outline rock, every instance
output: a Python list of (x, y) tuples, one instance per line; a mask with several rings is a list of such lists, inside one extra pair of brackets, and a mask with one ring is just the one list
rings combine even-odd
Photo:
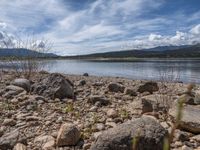
[(16, 121), (13, 119), (6, 119), (3, 121), (3, 125), (6, 126), (15, 126), (16, 125)]
[(84, 80), (80, 80), (78, 84), (80, 86), (82, 86), (86, 84), (86, 81)]
[(87, 102), (90, 103), (95, 104), (96, 102), (100, 102), (102, 106), (103, 105), (107, 105), (111, 102), (109, 100), (101, 96), (95, 95), (91, 95), (88, 100)]
[(90, 148), (91, 144), (92, 143), (87, 143), (83, 145), (83, 150), (88, 150)]
[(87, 73), (85, 73), (82, 75), (88, 77), (90, 75)]
[(200, 90), (198, 91), (196, 91), (195, 94), (194, 103), (198, 105), (200, 105)]
[(191, 137), (190, 133), (178, 130), (175, 130), (175, 134), (174, 139), (178, 141), (183, 141), (181, 142), (189, 141), (190, 135)]
[(4, 133), (4, 129), (2, 128), (0, 128), (0, 138)]
[(55, 140), (49, 140), (51, 141), (46, 142), (42, 148), (44, 150), (54, 150), (55, 142)]
[(190, 95), (186, 94), (184, 94), (180, 96), (179, 99), (180, 100), (184, 99), (184, 103), (187, 104), (191, 105), (195, 105), (194, 101), (194, 97)]
[(159, 90), (159, 88), (157, 82), (150, 81), (148, 82), (147, 82), (143, 84), (138, 87), (137, 91), (141, 93), (146, 92), (148, 92), (152, 94), (154, 92)]
[(20, 87), (12, 85), (10, 85), (6, 87), (4, 91), (3, 97), (7, 98), (8, 99), (12, 98), (17, 95), (25, 91), (24, 90), (24, 89)]
[(123, 93), (125, 88), (125, 87), (120, 84), (116, 83), (110, 83), (108, 86), (109, 91), (112, 92), (119, 92)]
[(152, 112), (153, 111), (153, 107), (151, 103), (150, 102), (145, 100), (146, 99), (140, 99), (142, 100), (138, 99), (134, 101), (130, 104), (130, 107), (128, 107), (128, 110), (137, 114), (143, 114), (147, 112)]
[(96, 129), (99, 131), (101, 131), (105, 129), (105, 125), (102, 123), (97, 123), (96, 125)]
[(40, 83), (34, 83), (31, 90), (33, 94), (36, 94), (41, 95), (45, 97), (53, 99), (57, 98), (61, 99), (68, 98), (74, 98), (74, 93), (73, 84), (62, 75), (57, 73), (52, 73), (54, 74), (50, 74), (47, 78), (43, 79)]
[(143, 117), (136, 119), (133, 120), (120, 125), (115, 128), (104, 131), (97, 139), (93, 144), (91, 147), (91, 150), (112, 150), (110, 149), (117, 150), (131, 150), (133, 147), (132, 142), (134, 138), (137, 138), (138, 140), (136, 147), (138, 149), (155, 150), (159, 150), (163, 149), (163, 141), (166, 135), (167, 135), (167, 131), (154, 119), (146, 116), (144, 117), (143, 115)]
[(126, 88), (124, 92), (126, 95), (135, 96), (137, 96), (137, 92), (135, 90), (128, 88)]
[(200, 143), (200, 134), (193, 136), (192, 139)]
[(92, 106), (89, 110), (89, 111), (94, 112), (96, 112), (98, 108), (97, 106)]
[(118, 112), (117, 111), (113, 109), (109, 109), (107, 112), (107, 116), (111, 118), (116, 118), (118, 116)]
[[(198, 134), (199, 132), (200, 134), (200, 108), (198, 106), (190, 105), (185, 105), (182, 111), (182, 118), (180, 122), (180, 128), (190, 132)], [(173, 117), (174, 120), (176, 117), (177, 111), (177, 107), (174, 106), (173, 108), (169, 110), (169, 114)]]
[(75, 125), (68, 123), (66, 123), (62, 125), (58, 133), (58, 135), (56, 141), (56, 145), (59, 146), (75, 146), (79, 140), (80, 138), (80, 131), (77, 129)]
[(51, 147), (52, 149), (55, 145), (55, 140), (52, 136), (48, 135), (41, 135), (43, 136), (39, 136), (34, 139), (34, 144), (36, 144), (37, 146), (37, 144), (42, 146), (42, 149), (45, 150), (51, 150)]
[(17, 143), (13, 149), (14, 150), (26, 150), (26, 146), (24, 144), (18, 143)]
[(0, 139), (0, 149), (2, 150), (6, 150), (11, 149), (15, 146), (18, 141), (19, 135), (19, 131), (17, 130), (15, 130), (8, 133), (5, 133)]
[(29, 80), (21, 78), (17, 79), (15, 79), (12, 84), (13, 85), (17, 86), (22, 88), (28, 92), (30, 91), (31, 85)]
[(192, 150), (194, 149), (189, 147), (185, 145), (184, 146), (183, 145), (181, 149), (184, 150)]

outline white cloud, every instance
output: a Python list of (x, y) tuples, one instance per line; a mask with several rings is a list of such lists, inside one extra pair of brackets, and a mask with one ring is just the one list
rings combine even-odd
[(149, 36), (149, 41), (156, 41), (161, 39), (163, 37), (160, 35), (151, 33)]
[(191, 33), (195, 35), (200, 35), (200, 24), (197, 25), (190, 30)]
[[(22, 35), (21, 33), (34, 33), (34, 35), (40, 39), (43, 37), (48, 39), (53, 42), (55, 51), (59, 54), (79, 54), (114, 50), (138, 48), (146, 48), (165, 45), (176, 45), (189, 44), (200, 41), (199, 37), (200, 31), (200, 26), (196, 20), (198, 20), (200, 12), (199, 11), (188, 15), (184, 12), (178, 13), (173, 13), (167, 16), (158, 14), (149, 15), (161, 6), (167, 1), (163, 0), (98, 0), (88, 3), (88, 5), (79, 9), (73, 9), (68, 2), (70, 1), (56, 0), (36, 0), (32, 1), (24, 0), (14, 0), (10, 1), (6, 0), (1, 0), (0, 11), (0, 39), (7, 39), (8, 43), (14, 43), (14, 37), (10, 38), (8, 33), (16, 35), (16, 33)], [(190, 29), (188, 28), (195, 24), (198, 24)]]

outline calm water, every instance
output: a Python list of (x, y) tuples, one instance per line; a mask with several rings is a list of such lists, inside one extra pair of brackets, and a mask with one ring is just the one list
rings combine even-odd
[(137, 79), (158, 80), (168, 80), (172, 81), (193, 82), (200, 83), (200, 60), (159, 60), (155, 61), (151, 60), (152, 61), (134, 62), (97, 62), (78, 60), (45, 60), (45, 64), (44, 70), (51, 72), (56, 72), (70, 74), (76, 74), (81, 75), (86, 72), (90, 74), (88, 75), (104, 76), (123, 77), (133, 79)]

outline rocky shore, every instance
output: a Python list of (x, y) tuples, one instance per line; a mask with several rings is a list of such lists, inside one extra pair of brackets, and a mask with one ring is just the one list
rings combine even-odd
[(195, 86), (181, 83), (169, 83), (149, 81), (130, 80), (122, 78), (101, 77), (89, 76), (86, 72), (83, 76), (75, 75), (63, 75), (56, 73), (51, 74), (46, 72), (35, 73), (34, 77), (29, 80), (20, 77), (16, 77), (13, 72), (8, 72), (4, 71), (1, 75), (0, 90), (0, 150), (75, 150), (131, 150), (135, 149), (142, 150), (162, 150), (164, 145), (165, 140), (171, 132), (176, 121), (177, 107), (179, 99), (184, 99), (184, 105), (182, 111), (182, 117), (178, 126), (175, 130), (173, 140), (170, 147), (175, 150), (200, 150), (200, 90), (199, 85)]

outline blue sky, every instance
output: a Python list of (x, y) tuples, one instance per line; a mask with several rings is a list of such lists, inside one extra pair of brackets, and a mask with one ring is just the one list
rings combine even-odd
[(0, 0), (0, 46), (2, 41), (8, 42), (11, 46), (15, 45), (15, 38), (19, 35), (25, 38), (28, 35), (34, 35), (37, 39), (44, 38), (54, 42), (53, 52), (62, 55), (71, 55), (120, 50), (133, 49), (148, 48), (157, 46), (174, 45), (185, 45), (200, 42), (200, 0), (30, 0)]

